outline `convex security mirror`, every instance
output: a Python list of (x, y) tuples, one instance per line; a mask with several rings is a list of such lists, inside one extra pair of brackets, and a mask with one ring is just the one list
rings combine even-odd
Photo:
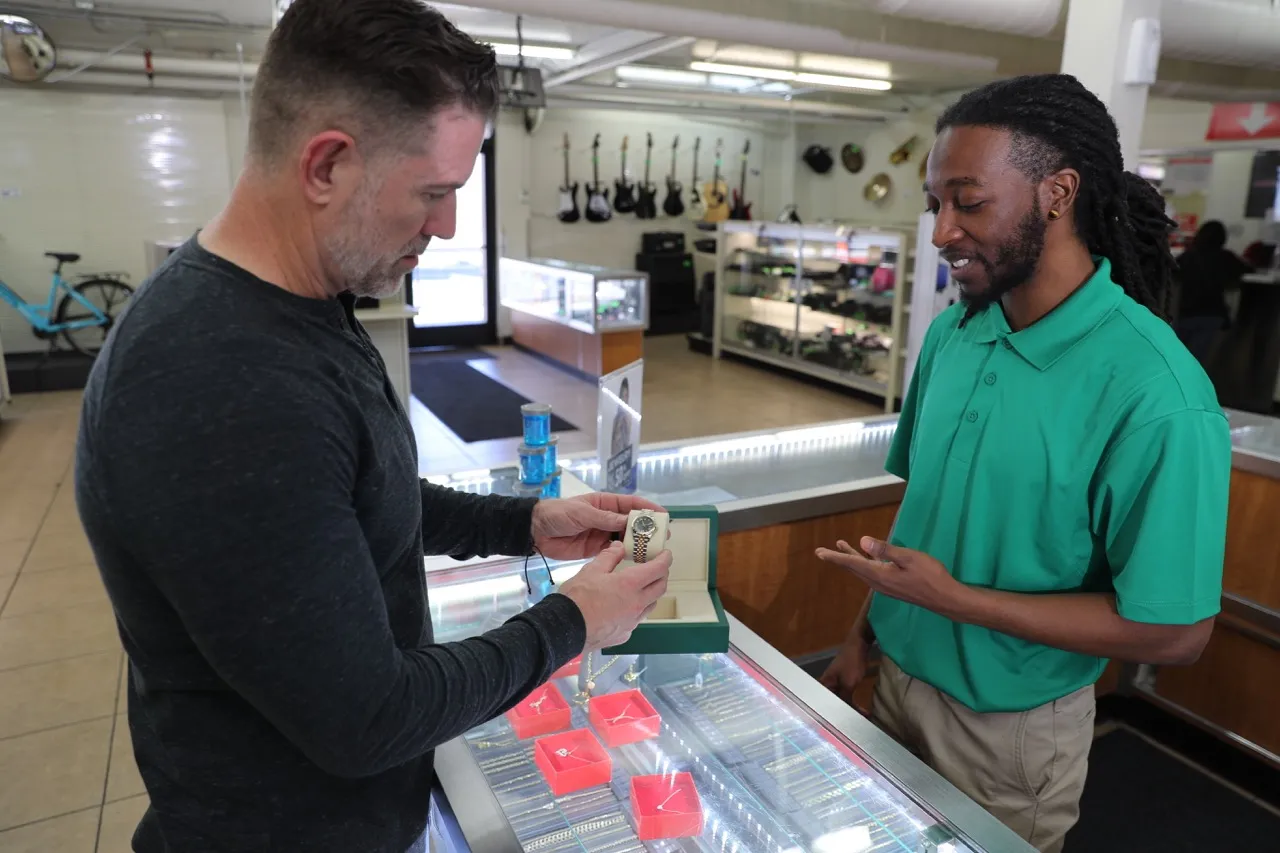
[(21, 83), (40, 82), (52, 72), (56, 64), (56, 51), (52, 42), (40, 27), (25, 17), (0, 13), (0, 76)]

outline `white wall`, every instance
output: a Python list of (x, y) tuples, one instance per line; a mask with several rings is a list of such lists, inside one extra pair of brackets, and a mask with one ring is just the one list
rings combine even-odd
[[(139, 284), (148, 269), (143, 243), (148, 239), (183, 240), (219, 209), (228, 195), (230, 179), (224, 107), (219, 101), (24, 90), (10, 87), (0, 90), (0, 191), (0, 266), (0, 277), (28, 301), (45, 301), (53, 265), (42, 254), (51, 250), (81, 253), (82, 261), (63, 272), (125, 271)], [(39, 351), (48, 346), (34, 337), (27, 322), (6, 304), (0, 304), (0, 327), (7, 352)]]
[[(859, 224), (904, 225), (912, 232), (924, 204), (919, 168), (922, 158), (926, 157), (934, 139), (933, 127), (936, 115), (916, 113), (895, 121), (881, 123), (851, 122), (846, 125), (802, 125), (797, 132), (796, 201), (803, 221), (842, 220)], [(797, 159), (812, 143), (830, 147), (836, 165), (824, 175), (819, 175)], [(881, 204), (870, 203), (863, 196), (864, 186), (881, 171), (890, 176), (894, 188)], [(845, 143), (857, 144), (863, 148), (864, 168), (857, 174), (849, 173), (840, 162), (840, 150)], [(913, 135), (919, 136), (919, 141), (910, 159), (899, 166), (890, 165), (889, 158), (891, 153)]]

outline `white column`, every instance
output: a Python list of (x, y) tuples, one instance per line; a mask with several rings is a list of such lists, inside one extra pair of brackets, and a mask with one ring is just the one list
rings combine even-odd
[(1061, 70), (1076, 77), (1105, 103), (1116, 121), (1126, 168), (1132, 170), (1136, 167), (1148, 93), (1148, 85), (1125, 83), (1125, 76), (1133, 22), (1140, 19), (1160, 19), (1162, 0), (1069, 0)]

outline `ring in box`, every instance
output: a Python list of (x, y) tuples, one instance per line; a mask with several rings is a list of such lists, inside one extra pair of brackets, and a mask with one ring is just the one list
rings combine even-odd
[(631, 807), (637, 828), (637, 834), (641, 841), (697, 836), (701, 833), (703, 817), (700, 800), (690, 773), (683, 772), (667, 775), (632, 776), (630, 790)]
[(558, 797), (591, 787), (609, 783), (612, 773), (611, 758), (595, 736), (585, 728), (541, 738), (534, 742), (534, 761), (548, 783), (553, 793)]
[(576, 677), (580, 671), (582, 660), (580, 655), (579, 655), (554, 672), (550, 679), (555, 680), (570, 677)]
[(613, 748), (655, 737), (660, 733), (661, 717), (640, 690), (632, 689), (591, 698), (588, 704), (588, 717), (592, 725), (607, 746)]
[[(695, 654), (727, 652), (729, 643), (729, 626), (716, 586), (718, 514), (714, 507), (668, 507), (668, 538), (664, 546), (673, 556), (666, 594), (658, 600), (654, 609), (636, 628), (626, 643), (602, 650), (609, 655), (647, 654)], [(624, 560), (615, 571), (628, 571), (636, 565), (629, 560)], [(664, 549), (662, 544), (657, 544), (654, 555)]]
[(547, 734), (569, 728), (571, 720), (571, 708), (555, 685), (547, 683), (535, 690), (505, 714), (517, 737), (522, 740)]

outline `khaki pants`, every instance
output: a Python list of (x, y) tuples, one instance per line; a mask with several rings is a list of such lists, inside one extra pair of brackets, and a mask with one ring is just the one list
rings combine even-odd
[(1068, 831), (1076, 822), (1085, 781), (1095, 713), (1094, 688), (1090, 685), (1060, 699), (1021, 713), (977, 713), (931, 686), (904, 673), (893, 661), (883, 658), (871, 715), (874, 723), (924, 760), (927, 764), (1041, 852), (1060, 853)]

